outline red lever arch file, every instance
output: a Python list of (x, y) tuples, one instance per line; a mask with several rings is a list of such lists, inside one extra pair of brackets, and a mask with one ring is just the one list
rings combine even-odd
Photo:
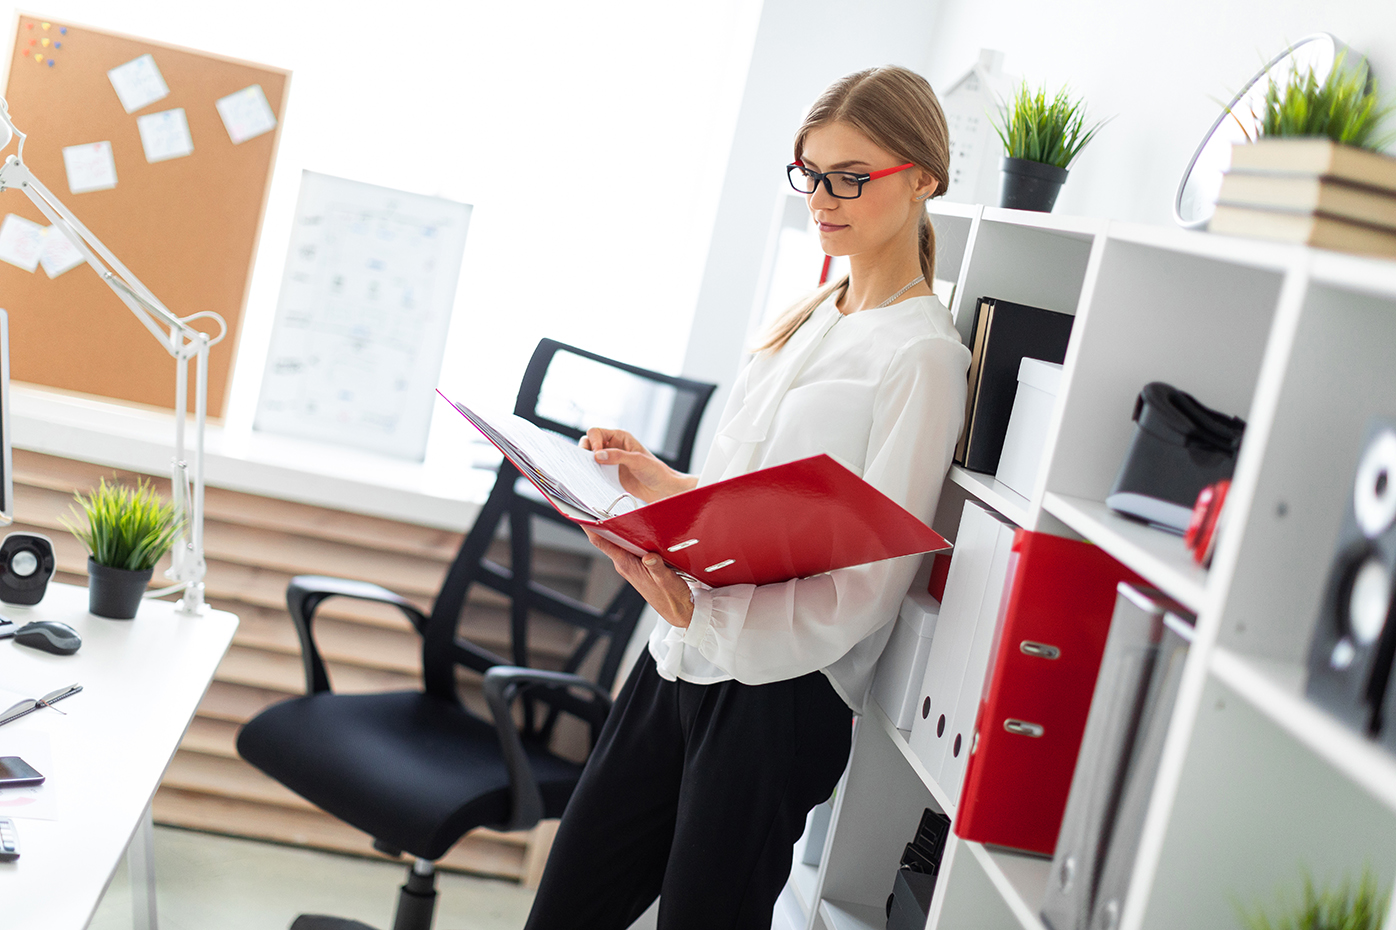
[[(519, 468), (562, 515), (635, 553), (657, 552), (674, 568), (710, 586), (775, 583), (896, 557), (949, 549), (951, 544), (919, 519), (827, 455), (819, 455), (705, 485), (606, 519), (589, 519), (563, 509), (545, 487), (531, 474), (532, 468)], [(511, 450), (484, 433), (517, 466)]]
[(992, 650), (992, 670), (983, 690), (954, 831), (962, 838), (1051, 855), (1055, 847), (1113, 613), (1118, 582), (1142, 583), (1136, 575), (1092, 544), (1019, 529), (1013, 546), (1019, 560)]

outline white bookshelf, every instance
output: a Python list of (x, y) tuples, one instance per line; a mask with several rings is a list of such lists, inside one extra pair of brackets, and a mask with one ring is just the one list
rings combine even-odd
[[(949, 205), (937, 209), (939, 276), (957, 281), (952, 311), (963, 334), (978, 297), (989, 295), (1076, 314), (1037, 487), (1025, 497), (985, 474), (952, 468), (935, 525), (954, 529), (965, 499), (978, 500), (1022, 527), (1088, 539), (1199, 616), (1157, 778), (1119, 928), (1241, 928), (1238, 906), (1276, 905), (1280, 890), (1296, 895), (1305, 868), (1320, 882), (1355, 877), (1366, 864), (1386, 883), (1396, 878), (1396, 756), (1346, 727), (1304, 698), (1304, 663), (1365, 423), (1372, 415), (1396, 413), (1396, 264), (1248, 240), (1083, 218)], [(926, 806), (954, 816), (955, 806), (881, 708), (873, 706), (856, 722), (852, 758), (840, 788), (820, 866), (797, 866), (790, 895), (806, 930), (881, 928), (898, 861)], [(1129, 413), (1144, 383), (1166, 381), (1249, 423), (1228, 504), (1228, 521), (1210, 571), (1195, 565), (1179, 537), (1120, 517), (1103, 505), (1134, 432)], [(1050, 871), (1050, 860), (950, 837), (926, 930), (1046, 930), (1039, 914)]]

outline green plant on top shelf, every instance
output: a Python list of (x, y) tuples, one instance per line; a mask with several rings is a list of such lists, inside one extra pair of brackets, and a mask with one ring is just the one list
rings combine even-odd
[(169, 550), (183, 528), (172, 503), (162, 502), (152, 486), (143, 479), (133, 488), (108, 483), (102, 478), (97, 489), (85, 497), (78, 492), (74, 494), (86, 523), (85, 527), (73, 516), (60, 518), (61, 524), (83, 542), (92, 558), (98, 565), (134, 571), (148, 571)]
[(1302, 73), (1297, 68), (1291, 71), (1290, 79), (1282, 85), (1272, 78), (1266, 91), (1263, 113), (1258, 114), (1257, 138), (1326, 137), (1336, 142), (1375, 151), (1384, 148), (1392, 139), (1392, 134), (1379, 134), (1380, 126), (1396, 107), (1381, 99), (1375, 81), (1370, 79), (1366, 68), (1344, 68), (1341, 53), (1327, 77), (1320, 83), (1312, 66)]
[(1272, 919), (1261, 908), (1252, 913), (1242, 908), (1242, 919), (1247, 930), (1379, 930), (1385, 918), (1391, 897), (1391, 890), (1381, 893), (1371, 868), (1365, 868), (1355, 888), (1350, 882), (1345, 882), (1337, 889), (1329, 888), (1319, 891), (1315, 887), (1312, 875), (1305, 872), (1302, 902), (1296, 907), (1282, 904), (1282, 913)]
[(1045, 87), (1032, 89), (1023, 81), (1007, 102), (1002, 103), (997, 118), (991, 121), (1009, 157), (1039, 162), (1067, 169), (1104, 124), (1104, 119), (1087, 128), (1084, 99), (1071, 99), (1065, 87), (1049, 100)]

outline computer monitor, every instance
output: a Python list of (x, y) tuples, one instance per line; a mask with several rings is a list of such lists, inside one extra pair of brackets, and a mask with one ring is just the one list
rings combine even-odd
[(10, 376), (8, 330), (8, 317), (6, 311), (0, 309), (0, 526), (12, 524), (14, 517), (14, 501), (12, 463), (10, 396)]

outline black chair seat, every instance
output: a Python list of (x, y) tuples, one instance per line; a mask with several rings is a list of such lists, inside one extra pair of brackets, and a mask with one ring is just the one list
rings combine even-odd
[[(511, 804), (509, 775), (494, 727), (455, 704), (417, 691), (345, 695), (324, 691), (275, 704), (246, 725), (237, 739), (238, 752), (248, 761), (317, 806), (374, 837), (383, 844), (431, 861), (440, 858), (465, 831), (479, 825), (502, 825), (509, 821)], [(538, 783), (547, 817), (559, 817), (583, 768), (526, 741), (525, 748)]]

